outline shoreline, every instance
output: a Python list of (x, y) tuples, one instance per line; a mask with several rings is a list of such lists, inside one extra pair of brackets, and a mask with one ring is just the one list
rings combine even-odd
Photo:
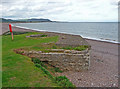
[[(70, 71), (70, 72), (61, 73), (60, 75), (64, 75), (68, 77), (72, 83), (76, 85), (76, 87), (118, 87), (118, 54), (119, 56), (118, 52), (118, 48), (119, 44), (108, 42), (99, 41), (90, 39), (85, 39), (91, 46), (91, 59), (89, 60), (91, 60), (90, 64), (91, 62), (90, 69), (88, 71), (78, 72), (74, 72)], [(37, 31), (30, 29), (26, 29), (15, 27), (13, 27), (14, 31), (32, 32), (38, 32), (38, 31)], [(9, 31), (8, 30), (8, 24), (4, 24), (2, 27), (3, 32)], [(50, 33), (60, 35), (65, 35), (65, 33), (48, 32), (44, 31), (40, 31), (39, 32), (43, 32)], [(72, 36), (74, 34), (68, 34)], [(74, 42), (73, 44), (75, 44)]]
[(85, 38), (83, 39), (94, 41), (106, 43), (113, 44), (120, 45), (120, 43), (114, 42), (105, 41), (103, 40), (104, 41), (100, 40), (93, 39)]
[[(51, 32), (65, 34), (67, 34), (70, 35), (68, 34), (73, 35), (79, 35), (77, 34), (64, 32), (54, 31), (50, 31), (37, 29), (33, 29), (25, 27), (18, 26), (14, 26), (12, 23), (13, 28), (14, 27), (25, 29), (30, 29), (34, 31), (38, 31), (42, 32), (40, 31), (47, 32)], [(83, 37), (82, 35), (82, 38), (90, 40), (92, 40), (104, 42), (116, 44), (120, 44), (120, 42), (116, 41), (103, 39), (97, 38), (87, 37)], [(81, 36), (81, 35), (80, 34), (80, 36)]]

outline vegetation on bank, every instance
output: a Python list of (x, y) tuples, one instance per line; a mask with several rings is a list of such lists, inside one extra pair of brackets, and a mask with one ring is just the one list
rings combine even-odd
[[(89, 47), (86, 45), (81, 45), (76, 47), (66, 46), (67, 47), (58, 46), (53, 42), (49, 42), (51, 43), (47, 43), (37, 44), (32, 46), (26, 47), (22, 47), (22, 49), (30, 51), (32, 50), (46, 52), (54, 52), (54, 51), (49, 50), (51, 49), (61, 49), (69, 50), (73, 50), (82, 51), (87, 49)], [(61, 51), (62, 52), (64, 51), (61, 50)], [(36, 39), (35, 37), (34, 39)], [(57, 52), (56, 50), (55, 53), (56, 52)], [(59, 52), (60, 52), (60, 51), (59, 51)]]
[[(35, 66), (39, 68), (47, 75), (49, 75), (47, 76), (60, 86), (65, 87), (74, 87), (74, 86), (69, 80), (66, 76), (56, 76), (56, 77), (51, 74), (47, 69), (47, 66), (38, 59), (36, 58), (32, 58), (33, 63), (34, 61)], [(57, 71), (54, 72), (63, 72), (59, 70), (61, 69), (57, 68)], [(56, 70), (56, 68), (54, 69)]]
[(0, 89), (2, 86), (2, 37), (0, 35)]
[(32, 48), (37, 49), (36, 45), (40, 45), (44, 43), (54, 43), (58, 40), (58, 36), (47, 37), (35, 38), (26, 38), (26, 36), (36, 34), (41, 34), (43, 33), (31, 32), (30, 33), (20, 34), (20, 36), (17, 32), (15, 36), (14, 34), (14, 38), (13, 42), (11, 39), (11, 35), (3, 35), (2, 38), (2, 74), (3, 72), (2, 79), (2, 86), (5, 87), (74, 87), (74, 85), (64, 76), (54, 76), (54, 72), (62, 72), (57, 68), (47, 68), (49, 67), (45, 64), (39, 61), (39, 64), (38, 61), (36, 58), (37, 62), (35, 62), (35, 59), (32, 59), (22, 55), (17, 54), (13, 51), (14, 49), (25, 48), (29, 48), (34, 47)]
[(89, 47), (86, 45), (80, 45), (82, 46), (74, 47), (69, 47), (71, 46), (66, 47), (62, 47), (62, 49), (73, 50), (81, 51), (86, 49), (87, 48)]

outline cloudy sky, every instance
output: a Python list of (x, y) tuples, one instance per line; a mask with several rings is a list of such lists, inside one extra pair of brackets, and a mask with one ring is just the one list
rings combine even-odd
[(33, 18), (47, 18), (52, 20), (61, 21), (79, 22), (109, 22), (118, 21), (118, 1), (120, 0), (2, 0), (0, 4), (0, 11), (2, 11), (2, 17), (7, 18), (16, 19)]

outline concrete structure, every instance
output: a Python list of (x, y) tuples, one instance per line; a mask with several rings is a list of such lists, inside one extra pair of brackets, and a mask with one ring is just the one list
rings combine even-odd
[(29, 57), (34, 57), (40, 59), (42, 61), (46, 62), (51, 65), (55, 67), (57, 67), (61, 69), (63, 71), (79, 71), (89, 69), (90, 61), (90, 51), (91, 50), (87, 49), (83, 51), (70, 50), (58, 49), (53, 49), (49, 50), (51, 52), (45, 53), (41, 51), (24, 51), (23, 54)]

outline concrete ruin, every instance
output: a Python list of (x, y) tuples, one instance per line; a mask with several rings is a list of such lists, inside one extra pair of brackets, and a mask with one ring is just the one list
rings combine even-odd
[(80, 71), (89, 69), (90, 61), (90, 51), (87, 47), (87, 49), (83, 51), (70, 50), (60, 49), (52, 49), (48, 50), (51, 51), (47, 53), (40, 51), (24, 51), (24, 52), (22, 51), (23, 54), (29, 57), (33, 58), (37, 58), (41, 61), (46, 62), (51, 65), (55, 67), (57, 67), (61, 69), (59, 70), (66, 71)]

